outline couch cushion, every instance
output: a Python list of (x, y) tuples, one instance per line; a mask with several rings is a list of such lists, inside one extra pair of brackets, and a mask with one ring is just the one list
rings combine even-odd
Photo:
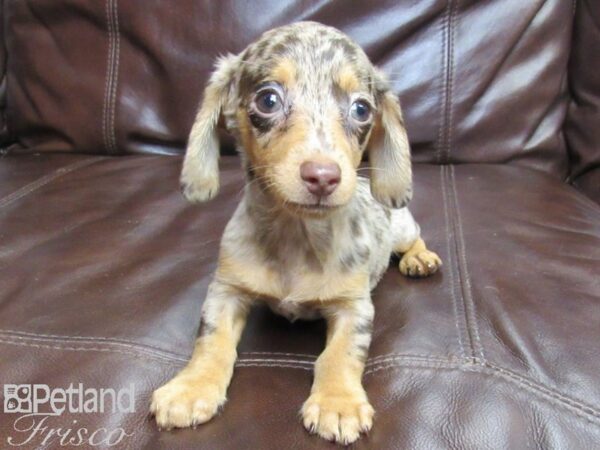
[[(147, 413), (151, 391), (175, 374), (190, 354), (198, 327), (200, 308), (216, 261), (219, 237), (240, 196), (244, 180), (236, 157), (222, 160), (222, 192), (216, 200), (201, 206), (188, 205), (177, 190), (180, 158), (160, 156), (102, 157), (46, 155), (10, 157), (1, 159), (0, 244), (0, 383), (44, 384), (61, 389), (73, 383), (95, 388), (135, 387), (135, 413), (65, 414), (47, 418), (47, 427), (124, 429), (122, 448), (299, 448), (330, 447), (304, 431), (296, 413), (310, 390), (312, 365), (324, 344), (324, 325), (321, 321), (289, 323), (261, 307), (254, 309), (243, 337), (228, 403), (220, 416), (198, 429), (159, 433)], [(521, 168), (491, 165), (436, 166), (416, 165), (416, 196), (411, 206), (429, 244), (445, 261), (441, 273), (424, 280), (408, 280), (392, 265), (373, 295), (376, 311), (373, 342), (364, 379), (365, 387), (378, 413), (373, 431), (356, 448), (527, 448), (591, 448), (600, 438), (600, 208), (572, 188), (543, 173)], [(14, 431), (17, 414), (1, 413), (0, 438), (22, 443), (31, 433)], [(27, 445), (39, 446), (45, 435), (38, 432)], [(22, 167), (31, 167), (31, 176), (25, 176)]]
[(154, 0), (88, 2), (84, 0), (39, 0), (35, 2), (3, 2), (8, 67), (7, 120), (13, 151), (82, 151), (96, 153), (182, 153), (205, 82), (218, 54), (240, 51), (266, 29), (300, 20), (314, 20), (338, 27), (362, 45), (374, 62), (384, 68), (400, 95), (415, 158), (421, 162), (511, 162), (548, 171), (563, 178), (567, 173), (567, 158), (561, 131), (568, 101), (566, 71), (571, 40), (572, 2), (561, 0), (526, 2), (520, 0), (452, 1), (439, 0), (354, 3), (338, 0), (326, 2), (225, 0), (220, 2), (181, 0), (176, 3)]

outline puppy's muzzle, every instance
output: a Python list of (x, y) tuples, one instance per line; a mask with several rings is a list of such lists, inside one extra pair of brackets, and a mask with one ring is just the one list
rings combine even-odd
[(305, 186), (310, 193), (320, 198), (326, 197), (332, 194), (338, 186), (341, 180), (341, 170), (339, 164), (332, 162), (324, 163), (312, 161), (307, 161), (300, 165), (300, 174)]

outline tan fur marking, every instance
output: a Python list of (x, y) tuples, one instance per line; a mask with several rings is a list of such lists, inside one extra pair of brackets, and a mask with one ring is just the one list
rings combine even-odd
[(274, 68), (272, 71), (272, 78), (276, 81), (285, 86), (290, 87), (294, 85), (296, 77), (296, 63), (292, 60), (288, 58), (283, 58)]
[(352, 93), (357, 91), (360, 87), (360, 83), (358, 79), (355, 74), (355, 72), (349, 65), (344, 65), (340, 70), (337, 75), (337, 83), (341, 89), (348, 93)]

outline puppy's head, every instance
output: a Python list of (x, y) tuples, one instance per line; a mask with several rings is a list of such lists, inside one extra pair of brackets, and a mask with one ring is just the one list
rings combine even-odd
[(396, 208), (404, 206), (410, 200), (412, 180), (409, 147), (399, 104), (386, 79), (370, 62), (362, 50), (337, 29), (305, 21), (269, 31), (239, 54), (221, 59), (206, 88), (204, 98), (191, 132), (182, 173), (182, 183), (186, 196), (193, 201), (202, 201), (212, 198), (218, 190), (218, 145), (216, 127), (220, 114), (224, 115), (228, 129), (233, 132), (245, 159), (248, 177), (278, 204), (296, 213), (321, 214), (347, 204), (355, 191), (357, 170), (364, 152), (368, 150), (372, 194), (381, 204)]

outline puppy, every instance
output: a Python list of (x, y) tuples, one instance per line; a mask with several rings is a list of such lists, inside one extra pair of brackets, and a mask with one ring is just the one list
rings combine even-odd
[[(201, 330), (190, 362), (176, 377), (154, 392), (151, 409), (160, 428), (190, 427), (210, 420), (224, 403), (236, 360), (236, 349), (250, 307), (259, 299), (268, 303), (274, 311), (293, 319), (325, 318), (328, 327), (326, 348), (315, 363), (313, 388), (301, 411), (304, 427), (324, 438), (348, 445), (371, 428), (374, 411), (360, 382), (370, 342), (374, 309), (369, 295), (388, 266), (391, 252), (401, 253), (400, 270), (406, 276), (424, 276), (434, 273), (442, 263), (436, 254), (426, 249), (417, 224), (406, 207), (413, 190), (409, 146), (398, 100), (382, 73), (374, 68), (363, 51), (339, 30), (316, 23), (301, 22), (268, 31), (241, 53), (220, 58), (205, 90), (203, 102), (193, 125), (180, 177), (185, 196), (194, 203), (212, 199), (219, 189), (217, 123), (222, 115), (229, 131), (235, 136), (246, 174), (245, 194), (223, 234), (217, 269), (203, 305)], [(370, 180), (357, 176), (363, 152), (368, 151)]]

